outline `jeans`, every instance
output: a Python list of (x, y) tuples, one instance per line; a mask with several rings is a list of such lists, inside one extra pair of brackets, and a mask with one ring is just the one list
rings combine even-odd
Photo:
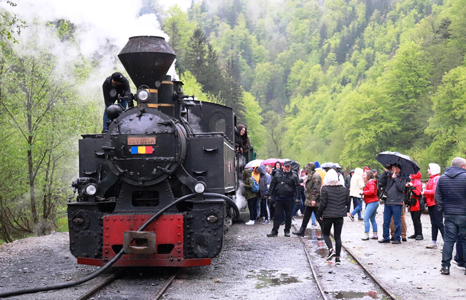
[(304, 187), (302, 186), (300, 186), (300, 198), (299, 198), (301, 203), (295, 203), (294, 206), (292, 214), (292, 216), (295, 216), (299, 209), (300, 211), (301, 209), (301, 213), (304, 214), (305, 208), (304, 204), (305, 200), (305, 196)]
[(341, 247), (342, 247), (341, 236), (342, 229), (344, 221), (343, 222), (343, 217), (339, 217), (341, 218), (324, 218), (323, 221), (323, 236), (328, 249), (332, 249), (333, 247), (332, 242), (330, 238), (330, 231), (333, 224), (334, 227), (335, 250), (335, 252), (337, 257), (340, 257)]
[[(108, 117), (106, 113), (106, 111), (108, 107), (106, 104), (105, 107), (103, 117), (103, 130), (108, 130), (108, 125), (106, 124), (111, 121)], [(124, 109), (122, 110), (126, 110), (127, 106), (127, 100), (123, 100), (119, 103), (118, 104)]]
[[(402, 238), (406, 238), (407, 236), (407, 227), (405, 219), (405, 210), (404, 206), (402, 206), (401, 213), (401, 219), (400, 217), (401, 223), (401, 236)], [(390, 233), (392, 237), (394, 237), (395, 227), (393, 220), (393, 217), (390, 224)]]
[(428, 209), (430, 217), (432, 228), (432, 241), (437, 241), (438, 232), (440, 231), (443, 239), (444, 237), (444, 227), (442, 214), (438, 209), (436, 205), (432, 206), (429, 206)]
[(456, 245), (456, 253), (454, 257), (454, 259), (458, 264), (460, 266), (465, 266), (466, 263), (465, 258), (464, 248), (461, 242), (461, 239), (459, 235), (457, 236)]
[(261, 201), (260, 197), (257, 197), (256, 204), (256, 218), (254, 220), (258, 219), (260, 217), (261, 209)]
[(272, 232), (277, 233), (280, 226), (282, 213), (285, 212), (285, 227), (284, 231), (289, 233), (291, 228), (291, 215), (293, 207), (294, 201), (295, 200), (277, 200), (279, 201), (275, 201), (275, 213)]
[(357, 205), (355, 205), (355, 208), (351, 214), (354, 216), (354, 215), (358, 214), (358, 219), (362, 219), (361, 213), (362, 209), (362, 207), (363, 203), (361, 198), (353, 197), (353, 202), (356, 201)]
[(303, 203), (303, 199), (300, 199), (301, 202), (300, 203), (296, 203), (295, 201), (293, 210), (292, 215), (293, 216), (295, 216), (299, 209), (300, 211), (301, 209), (301, 213), (304, 213), (305, 209), (305, 207)]
[(260, 203), (260, 217), (263, 217), (265, 221), (266, 220), (269, 220), (269, 214), (267, 202), (267, 198), (261, 198)]
[(385, 240), (389, 240), (390, 238), (390, 234), (389, 234), (391, 218), (393, 217), (395, 228), (394, 239), (398, 241), (401, 241), (401, 217), (402, 205), (389, 205), (385, 204), (384, 210), (383, 233), (383, 239)]
[(452, 254), (454, 245), (458, 238), (460, 240), (463, 248), (463, 258), (466, 254), (465, 252), (466, 248), (466, 215), (445, 215), (445, 225), (444, 240), (444, 244), (442, 252), (442, 267), (450, 267), (450, 263), (452, 258)]
[(379, 202), (377, 201), (366, 204), (366, 209), (364, 215), (364, 222), (365, 232), (369, 232), (370, 228), (370, 224), (372, 224), (373, 232), (375, 234), (377, 234), (378, 229), (377, 228), (377, 224), (375, 219), (378, 207), (379, 207)]

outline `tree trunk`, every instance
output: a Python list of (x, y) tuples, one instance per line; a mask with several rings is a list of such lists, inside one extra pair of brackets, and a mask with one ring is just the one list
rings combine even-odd
[(33, 112), (32, 110), (33, 104), (33, 100), (31, 95), (27, 92), (27, 106), (26, 104), (27, 122), (28, 130), (29, 134), (27, 139), (28, 147), (27, 153), (28, 163), (29, 192), (30, 196), (31, 213), (34, 223), (37, 223), (39, 220), (37, 210), (36, 208), (35, 189), (34, 185), (35, 177), (33, 158), (32, 150), (33, 142), (33, 130), (34, 132), (33, 125), (32, 116)]
[(10, 233), (10, 227), (6, 219), (6, 210), (4, 210), (3, 205), (3, 198), (0, 194), (0, 238), (4, 240), (6, 242), (12, 242), (13, 240)]

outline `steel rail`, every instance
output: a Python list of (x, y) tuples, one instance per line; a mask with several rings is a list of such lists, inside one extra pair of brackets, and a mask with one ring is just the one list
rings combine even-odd
[(318, 279), (317, 280), (317, 275), (313, 266), (313, 265), (310, 254), (304, 241), (301, 237), (299, 239), (303, 246), (309, 265), (311, 269), (312, 275), (317, 285), (319, 291), (321, 295), (324, 300), (327, 300), (327, 298), (325, 295), (325, 293)]
[[(364, 271), (382, 290), (385, 294), (391, 298), (389, 299), (395, 300), (397, 299), (395, 295), (394, 295), (375, 277), (362, 263), (356, 256), (354, 253), (353, 253), (346, 247), (345, 247), (342, 242), (342, 247), (356, 262)], [(303, 245), (309, 262), (309, 264), (311, 267), (312, 273), (317, 283), (319, 290), (325, 299), (327, 299), (324, 294), (322, 288), (318, 282), (316, 274), (311, 262), (309, 253), (308, 253), (306, 245), (303, 238), (299, 236), (299, 239)], [(330, 236), (334, 239), (334, 237), (332, 233)], [(296, 227), (294, 223), (293, 226), (296, 230)]]
[(356, 255), (352, 253), (349, 249), (342, 244), (342, 248), (352, 257), (367, 274), (392, 300), (396, 300), (397, 298), (386, 288), (384, 286), (370, 271), (366, 268), (356, 256)]
[(93, 287), (89, 290), (83, 295), (76, 299), (77, 300), (86, 300), (104, 287), (108, 285), (115, 280), (118, 276), (124, 270), (122, 269), (117, 272), (112, 274), (100, 283)]
[(161, 289), (153, 299), (153, 300), (157, 300), (161, 298), (164, 294), (165, 292), (172, 283), (176, 277), (180, 272), (181, 271), (181, 267), (180, 269), (179, 267), (175, 274), (172, 275), (169, 279), (164, 285)]

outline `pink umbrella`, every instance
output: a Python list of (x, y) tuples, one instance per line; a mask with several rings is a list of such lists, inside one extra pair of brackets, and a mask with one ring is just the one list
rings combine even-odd
[(270, 158), (268, 159), (267, 159), (263, 161), (262, 161), (261, 165), (268, 165), (272, 167), (274, 167), (276, 162), (278, 161), (282, 164), (287, 160), (285, 159)]

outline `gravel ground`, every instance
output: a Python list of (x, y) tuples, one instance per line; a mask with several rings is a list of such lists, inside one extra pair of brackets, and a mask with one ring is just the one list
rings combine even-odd
[[(448, 277), (440, 273), (442, 255), (440, 251), (443, 245), (442, 235), (437, 236), (439, 249), (427, 249), (426, 246), (431, 244), (431, 225), (429, 215), (424, 213), (421, 218), (424, 240), (418, 241), (411, 239), (401, 244), (381, 244), (374, 240), (365, 241), (361, 240), (364, 230), (364, 222), (356, 219), (353, 223), (349, 218), (345, 218), (342, 236), (342, 242), (368, 269), (390, 291), (400, 299), (450, 299), (455, 298), (464, 300), (466, 288), (464, 284), (466, 278), (464, 269), (457, 269), (453, 263)], [(376, 217), (378, 226), (379, 238), (382, 238), (383, 211), (385, 206), (380, 205)], [(407, 236), (413, 235), (414, 229), (410, 214), (406, 212)]]
[[(290, 238), (283, 237), (283, 226), (281, 226), (279, 236), (275, 238), (266, 238), (266, 233), (270, 232), (272, 225), (261, 225), (247, 226), (243, 224), (235, 224), (226, 235), (223, 251), (209, 266), (183, 269), (167, 292), (163, 299), (319, 299), (316, 286), (301, 242), (295, 235)], [(346, 217), (342, 235), (343, 244), (362, 261), (365, 265), (386, 288), (399, 299), (441, 299), (464, 298), (465, 292), (464, 282), (465, 278), (464, 271), (452, 266), (450, 276), (440, 275), (441, 251), (424, 248), (431, 240), (430, 220), (428, 215), (422, 215), (424, 241), (409, 240), (399, 245), (381, 244), (374, 240), (364, 241), (360, 239), (364, 230), (362, 221), (351, 221)], [(85, 277), (97, 267), (77, 265), (76, 260), (68, 251), (68, 233), (57, 233), (48, 236), (28, 238), (0, 246), (0, 292), (16, 289), (55, 284)], [(329, 299), (371, 299), (380, 297), (380, 293), (358, 266), (346, 255), (342, 255), (342, 266), (336, 266), (332, 263), (325, 263), (326, 247), (324, 241), (316, 241), (315, 237), (320, 234), (320, 229), (308, 229), (303, 240), (310, 253), (317, 275)], [(97, 284), (103, 278), (99, 278), (77, 287), (56, 291), (14, 297), (10, 299), (73, 299), (78, 297), (82, 292)], [(107, 293), (99, 299), (139, 299), (134, 296)], [(383, 206), (379, 206), (377, 217), (380, 237), (382, 234), (382, 222)], [(408, 235), (412, 234), (413, 228), (410, 216), (407, 213)], [(121, 292), (125, 290), (125, 283), (119, 283)], [(301, 219), (297, 217), (296, 224), (300, 225)], [(156, 277), (153, 282), (158, 283)]]

